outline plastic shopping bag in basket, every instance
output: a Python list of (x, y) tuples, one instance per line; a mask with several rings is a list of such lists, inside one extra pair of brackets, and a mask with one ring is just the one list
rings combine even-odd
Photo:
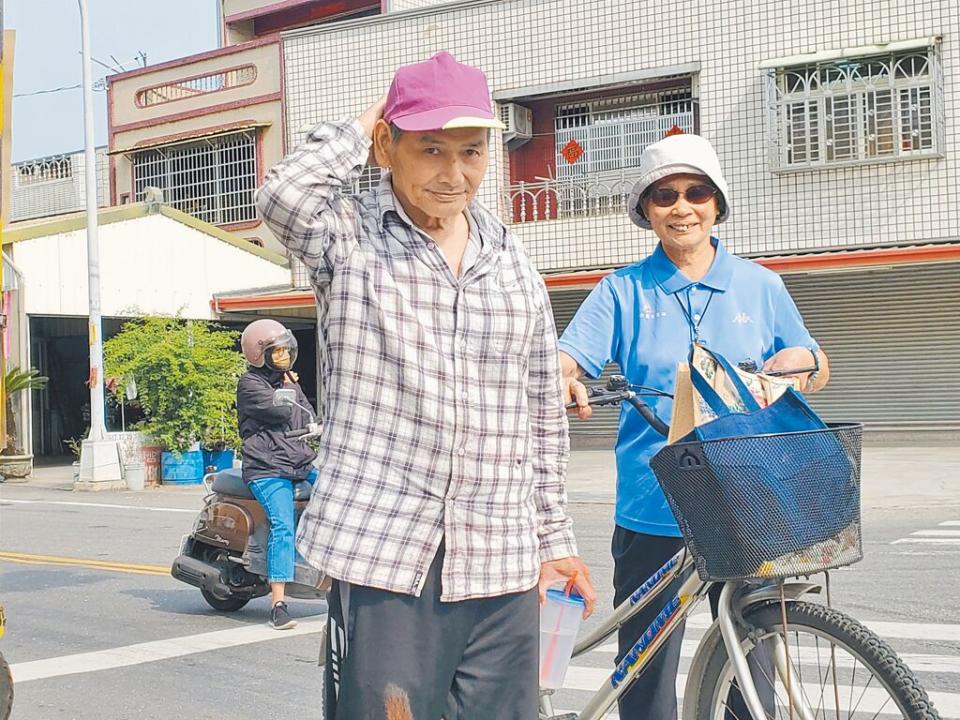
[[(779, 398), (764, 408), (726, 359), (697, 344), (691, 350), (690, 377), (695, 400), (705, 402), (715, 419), (698, 426), (677, 442), (678, 449), (693, 447), (702, 464), (695, 476), (661, 478), (661, 482), (682, 527), (693, 536), (692, 543), (709, 552), (720, 548), (713, 557), (730, 559), (729, 577), (753, 574), (745, 567), (797, 552), (835, 536), (859, 518), (858, 467), (843, 446), (797, 392), (789, 387), (779, 389)], [(716, 379), (704, 376), (700, 355), (713, 359), (717, 371), (726, 374), (723, 396), (715, 389)], [(659, 451), (665, 455), (651, 463), (657, 475), (672, 475), (677, 466), (669, 461), (670, 445)]]

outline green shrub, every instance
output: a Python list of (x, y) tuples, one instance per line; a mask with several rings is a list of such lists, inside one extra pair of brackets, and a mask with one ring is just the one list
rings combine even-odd
[(235, 404), (237, 380), (246, 368), (243, 356), (236, 349), (239, 333), (225, 330), (210, 322), (167, 317), (148, 316), (126, 322), (119, 334), (104, 343), (105, 376), (119, 379), (116, 392), (121, 392), (131, 378), (136, 382), (138, 396), (135, 401), (141, 408), (145, 419), (136, 427), (167, 449), (180, 454), (197, 441), (209, 446), (237, 449), (239, 445)]

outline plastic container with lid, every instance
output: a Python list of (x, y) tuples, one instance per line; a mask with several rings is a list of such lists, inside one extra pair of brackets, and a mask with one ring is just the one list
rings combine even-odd
[(563, 591), (552, 589), (547, 591), (545, 601), (541, 607), (540, 630), (540, 686), (549, 689), (561, 689), (565, 674), (571, 658), (583, 613), (585, 609), (585, 601), (577, 595), (566, 595)]

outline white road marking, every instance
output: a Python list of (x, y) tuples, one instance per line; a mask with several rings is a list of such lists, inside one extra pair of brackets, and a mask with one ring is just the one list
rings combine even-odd
[(947, 521), (939, 523), (940, 526), (960, 526), (960, 520), (955, 520), (951, 521)]
[(320, 632), (326, 625), (325, 614), (300, 620), (297, 627), (289, 630), (279, 631), (265, 625), (246, 626), (230, 629), (137, 644), (98, 651), (63, 656), (13, 664), (10, 669), (16, 684), (37, 680), (124, 667), (255, 643), (290, 638)]
[[(898, 653), (900, 659), (916, 672), (924, 672), (954, 674), (960, 674), (960, 656), (952, 655), (922, 654)], [(698, 646), (696, 641), (682, 643), (681, 649), (681, 658), (690, 659), (694, 656)], [(614, 642), (600, 646), (591, 652), (615, 656), (617, 652), (617, 646)], [(853, 660), (849, 656), (838, 657), (838, 667), (853, 667)], [(612, 671), (612, 660), (610, 666)]]
[[(609, 672), (605, 669), (571, 666), (567, 672), (563, 689), (594, 692), (608, 681)], [(942, 718), (960, 718), (960, 693), (930, 692), (928, 694)], [(872, 712), (889, 697), (886, 691), (879, 688), (856, 688), (856, 695), (861, 707), (870, 708)], [(678, 675), (676, 684), (678, 695), (682, 697), (685, 690), (687, 675)], [(826, 693), (822, 706), (831, 710), (835, 704), (832, 693)], [(840, 702), (844, 701), (843, 695)]]
[[(960, 642), (960, 624), (910, 623), (873, 620), (856, 619), (882, 638), (889, 639), (905, 639), (946, 641)], [(712, 623), (709, 614), (704, 613), (691, 616), (687, 621), (688, 627), (699, 629), (706, 629)]]
[(0, 507), (12, 505), (43, 505), (88, 507), (117, 509), (138, 510), (157, 512), (187, 513), (196, 514), (199, 512), (199, 508), (193, 509), (173, 508), (117, 504), (84, 502), (62, 501), (28, 500), (10, 499), (4, 498), (0, 500)]
[(901, 538), (892, 542), (893, 545), (906, 544), (935, 544), (956, 545), (960, 545), (960, 537), (956, 538), (941, 538), (919, 537), (912, 537), (908, 538)]
[(960, 538), (960, 530), (922, 530), (911, 533), (911, 536), (936, 537), (947, 537)]

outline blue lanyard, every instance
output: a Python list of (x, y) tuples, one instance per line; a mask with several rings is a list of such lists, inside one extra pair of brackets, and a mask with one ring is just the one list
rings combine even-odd
[(694, 321), (692, 310), (692, 305), (689, 295), (689, 289), (687, 295), (687, 307), (681, 300), (678, 293), (673, 294), (680, 306), (683, 313), (687, 320), (692, 333), (692, 341), (698, 344), (701, 340), (699, 330), (701, 324), (709, 308), (715, 293), (713, 289), (709, 289), (710, 294), (702, 312), (698, 320)]

